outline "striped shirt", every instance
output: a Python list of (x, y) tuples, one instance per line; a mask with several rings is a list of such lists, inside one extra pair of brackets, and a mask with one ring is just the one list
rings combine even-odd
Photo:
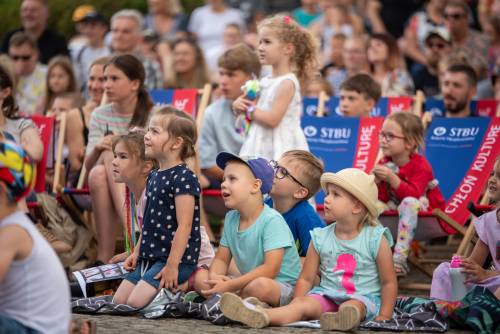
[(94, 148), (105, 135), (107, 131), (111, 132), (115, 135), (120, 135), (125, 133), (128, 131), (130, 122), (132, 118), (132, 115), (125, 116), (113, 110), (112, 104), (108, 104), (97, 108), (92, 112), (89, 128), (89, 134), (88, 143), (86, 149), (86, 155), (90, 154)]

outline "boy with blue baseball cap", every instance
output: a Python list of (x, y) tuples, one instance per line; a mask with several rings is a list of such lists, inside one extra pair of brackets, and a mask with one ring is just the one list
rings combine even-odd
[[(251, 158), (241, 157), (225, 152), (217, 154), (216, 162), (219, 167), (224, 170), (224, 176), (221, 188), (224, 204), (231, 210), (226, 214), (223, 233), (220, 246), (209, 270), (209, 283), (213, 288), (201, 292), (206, 296), (217, 293), (236, 292), (243, 298), (254, 297), (272, 306), (287, 305), (293, 297), (295, 283), (301, 270), (301, 265), (292, 234), (283, 217), (275, 210), (264, 204), (263, 196), (269, 193), (273, 185), (274, 171), (268, 161), (262, 158)], [(242, 276), (232, 279), (226, 276), (232, 257)]]

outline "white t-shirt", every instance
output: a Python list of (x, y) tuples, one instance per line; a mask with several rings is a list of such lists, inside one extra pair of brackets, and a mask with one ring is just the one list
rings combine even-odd
[(238, 24), (244, 30), (245, 24), (243, 14), (239, 9), (227, 8), (221, 12), (214, 12), (210, 5), (205, 5), (194, 10), (189, 21), (188, 28), (189, 31), (196, 34), (198, 38), (199, 44), (204, 53), (206, 59), (210, 49), (214, 47), (219, 47), (224, 45), (223, 38), (223, 33), (226, 26), (231, 23)]

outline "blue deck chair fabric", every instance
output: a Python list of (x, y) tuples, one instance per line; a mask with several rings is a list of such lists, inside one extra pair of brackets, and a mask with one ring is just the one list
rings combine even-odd
[[(362, 169), (368, 172), (372, 169), (376, 159), (379, 143), (378, 138), (378, 134), (383, 122), (383, 117), (370, 118), (316, 117), (304, 115), (301, 121), (302, 127), (308, 143), (311, 153), (322, 159), (325, 165), (325, 170), (331, 172), (336, 172), (344, 168), (355, 167)], [(316, 196), (317, 203), (323, 203), (324, 196), (324, 192), (319, 192)]]
[[(434, 174), (439, 183), (440, 188), (446, 200), (446, 207), (444, 211), (457, 222), (464, 223), (470, 215), (466, 207), (469, 201), (477, 202), (480, 196), (494, 163), (496, 157), (500, 152), (500, 118), (471, 117), (469, 118), (437, 118), (433, 120), (427, 132), (424, 153), (433, 168)], [(445, 231), (449, 233), (454, 233), (453, 229), (443, 224)]]
[[(470, 102), (470, 108), (473, 117), (474, 116), (495, 117), (498, 104), (498, 100), (488, 99), (483, 100), (474, 100)], [(445, 109), (443, 100), (430, 97), (425, 100), (424, 110), (431, 113), (435, 117), (443, 117), (445, 113)]]
[[(410, 111), (412, 104), (412, 97), (401, 96), (403, 97), (383, 97), (379, 99), (376, 105), (370, 114), (371, 117), (385, 117), (394, 112)], [(325, 107), (324, 114), (334, 117), (340, 117), (344, 116), (340, 113), (339, 104), (339, 96), (334, 96), (325, 102)], [(304, 114), (311, 116), (315, 116), (317, 112), (318, 98), (306, 98), (303, 99), (303, 106)]]

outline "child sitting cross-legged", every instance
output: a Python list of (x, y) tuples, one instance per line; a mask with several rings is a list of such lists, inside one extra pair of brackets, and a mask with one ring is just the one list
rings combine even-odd
[(161, 288), (175, 290), (189, 278), (197, 269), (201, 243), (199, 199), (200, 195), (200, 186), (195, 174), (187, 167), (185, 160), (195, 155), (196, 127), (194, 121), (189, 115), (170, 106), (166, 106), (156, 111), (150, 119), (148, 130), (144, 138), (146, 158), (157, 160), (160, 168), (150, 172), (146, 186), (147, 201), (143, 219), (142, 233), (134, 252), (127, 258), (124, 267), (132, 272), (127, 275), (117, 290), (113, 301), (139, 308), (143, 307), (151, 301)]
[(316, 194), (320, 187), (320, 178), (323, 173), (323, 165), (321, 161), (309, 152), (301, 150), (292, 150), (284, 153), (278, 161), (270, 161), (275, 171), (275, 177), (269, 199), (264, 202), (282, 214), (289, 227), (292, 232), (299, 255), (301, 259), (305, 258), (311, 238), (310, 231), (317, 227), (324, 227), (325, 223), (321, 219), (313, 207), (307, 200)]
[[(273, 169), (267, 160), (260, 158), (242, 158), (226, 152), (221, 152), (216, 159), (217, 165), (224, 170), (224, 176), (221, 188), (225, 206), (233, 210), (226, 214), (223, 233), (220, 245), (209, 271), (211, 289), (200, 291), (207, 297), (217, 293), (236, 292), (243, 298), (254, 297), (272, 306), (285, 305), (289, 303), (293, 295), (294, 286), (300, 271), (301, 265), (291, 232), (283, 218), (278, 212), (263, 203), (263, 195), (268, 194), (272, 187), (274, 176)], [(242, 276), (232, 279), (227, 276), (228, 270), (232, 257)]]
[[(231, 293), (225, 293), (221, 300), (221, 310), (226, 317), (255, 328), (259, 328), (271, 325), (281, 325), (303, 320), (320, 319), (321, 328), (327, 330), (350, 330), (357, 327), (362, 320), (386, 320), (391, 318), (397, 294), (397, 282), (393, 266), (391, 250), (392, 238), (389, 230), (379, 224), (377, 218), (380, 210), (377, 204), (378, 191), (372, 175), (368, 175), (359, 169), (349, 168), (335, 173), (325, 173), (321, 178), (321, 186), (327, 194), (324, 205), (326, 218), (336, 221), (327, 227), (314, 229), (311, 233), (311, 240), (303, 270), (297, 282), (293, 301), (289, 305), (277, 308), (265, 309), (259, 305), (252, 304)], [(319, 286), (312, 287), (319, 270), (321, 278)]]

